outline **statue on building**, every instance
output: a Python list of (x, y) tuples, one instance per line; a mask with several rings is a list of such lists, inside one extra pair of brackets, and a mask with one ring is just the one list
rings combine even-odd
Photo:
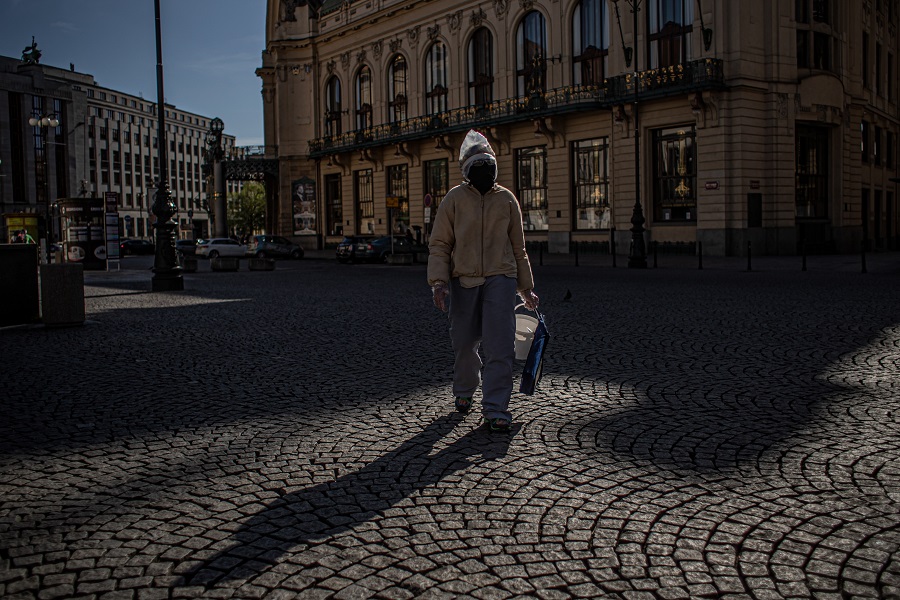
[(37, 46), (34, 36), (32, 36), (32, 44), (24, 49), (22, 55), (22, 62), (25, 64), (39, 64), (41, 53)]

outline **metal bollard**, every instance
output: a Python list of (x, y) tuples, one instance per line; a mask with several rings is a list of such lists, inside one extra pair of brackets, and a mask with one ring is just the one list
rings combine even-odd
[(543, 267), (543, 242), (539, 242), (539, 265)]
[(750, 272), (752, 270), (751, 265), (751, 243), (749, 240), (747, 243), (747, 272)]
[(807, 253), (806, 244), (805, 240), (801, 240), (802, 264), (802, 270), (803, 272), (807, 271)]
[(658, 256), (658, 242), (659, 241), (655, 240), (652, 242), (653, 248), (653, 267), (656, 268), (658, 267), (657, 254)]
[(616, 268), (616, 255), (615, 232), (616, 230), (613, 226), (610, 231), (610, 249), (612, 256), (612, 267)]
[(578, 241), (576, 241), (575, 244), (575, 266), (578, 267), (579, 265), (579, 245), (580, 245)]
[(701, 270), (703, 269), (703, 259), (702, 242), (698, 241), (697, 243), (698, 255), (698, 269)]

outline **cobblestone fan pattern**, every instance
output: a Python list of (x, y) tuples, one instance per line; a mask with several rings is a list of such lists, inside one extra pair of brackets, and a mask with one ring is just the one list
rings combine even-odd
[(899, 598), (900, 581), (900, 271), (883, 273), (758, 271), (535, 266), (538, 285), (552, 338), (538, 394), (513, 397), (514, 427), (510, 435), (492, 434), (480, 425), (477, 409), (465, 417), (454, 412), (449, 387), (451, 364), (447, 319), (433, 308), (422, 267), (338, 266), (329, 261), (282, 262), (274, 272), (189, 273), (184, 292), (150, 294), (149, 271), (87, 274), (87, 324), (73, 329), (16, 328), (0, 331), (4, 390), (0, 423), (0, 598), (311, 598)]

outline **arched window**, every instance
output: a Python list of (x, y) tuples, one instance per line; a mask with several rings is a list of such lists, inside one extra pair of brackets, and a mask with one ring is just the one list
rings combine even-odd
[(468, 51), (469, 97), (469, 104), (480, 106), (488, 104), (493, 101), (493, 48), (492, 35), (487, 28), (482, 27), (475, 31), (469, 43)]
[(523, 96), (536, 92), (542, 92), (545, 88), (546, 46), (546, 29), (544, 16), (539, 11), (530, 11), (524, 18), (517, 29), (517, 86), (519, 95)]
[(408, 70), (406, 59), (401, 55), (396, 55), (390, 63), (388, 76), (390, 95), (388, 120), (392, 123), (399, 123), (407, 118), (407, 105), (408, 101), (407, 84), (408, 80), (407, 76)]
[(332, 76), (328, 81), (326, 87), (325, 114), (325, 136), (335, 136), (341, 134), (341, 86), (340, 81), (336, 76)]
[(607, 68), (609, 40), (609, 23), (607, 2), (603, 0), (582, 0), (576, 7), (573, 17), (573, 81), (575, 85), (598, 85), (603, 82)]
[(356, 128), (359, 130), (370, 128), (373, 124), (372, 119), (372, 108), (371, 71), (368, 66), (363, 66), (359, 71), (356, 78)]
[(430, 115), (447, 111), (447, 48), (443, 42), (436, 42), (430, 48), (426, 56), (425, 71), (426, 93), (426, 114)]

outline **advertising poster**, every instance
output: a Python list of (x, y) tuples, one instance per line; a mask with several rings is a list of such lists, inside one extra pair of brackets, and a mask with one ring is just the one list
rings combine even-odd
[(85, 270), (106, 270), (107, 251), (105, 236), (105, 208), (103, 199), (97, 198), (70, 198), (59, 200), (60, 213), (66, 260), (70, 262), (78, 262), (83, 264)]
[(292, 198), (293, 232), (296, 235), (314, 235), (316, 231), (316, 197), (315, 182), (307, 177), (292, 182)]

